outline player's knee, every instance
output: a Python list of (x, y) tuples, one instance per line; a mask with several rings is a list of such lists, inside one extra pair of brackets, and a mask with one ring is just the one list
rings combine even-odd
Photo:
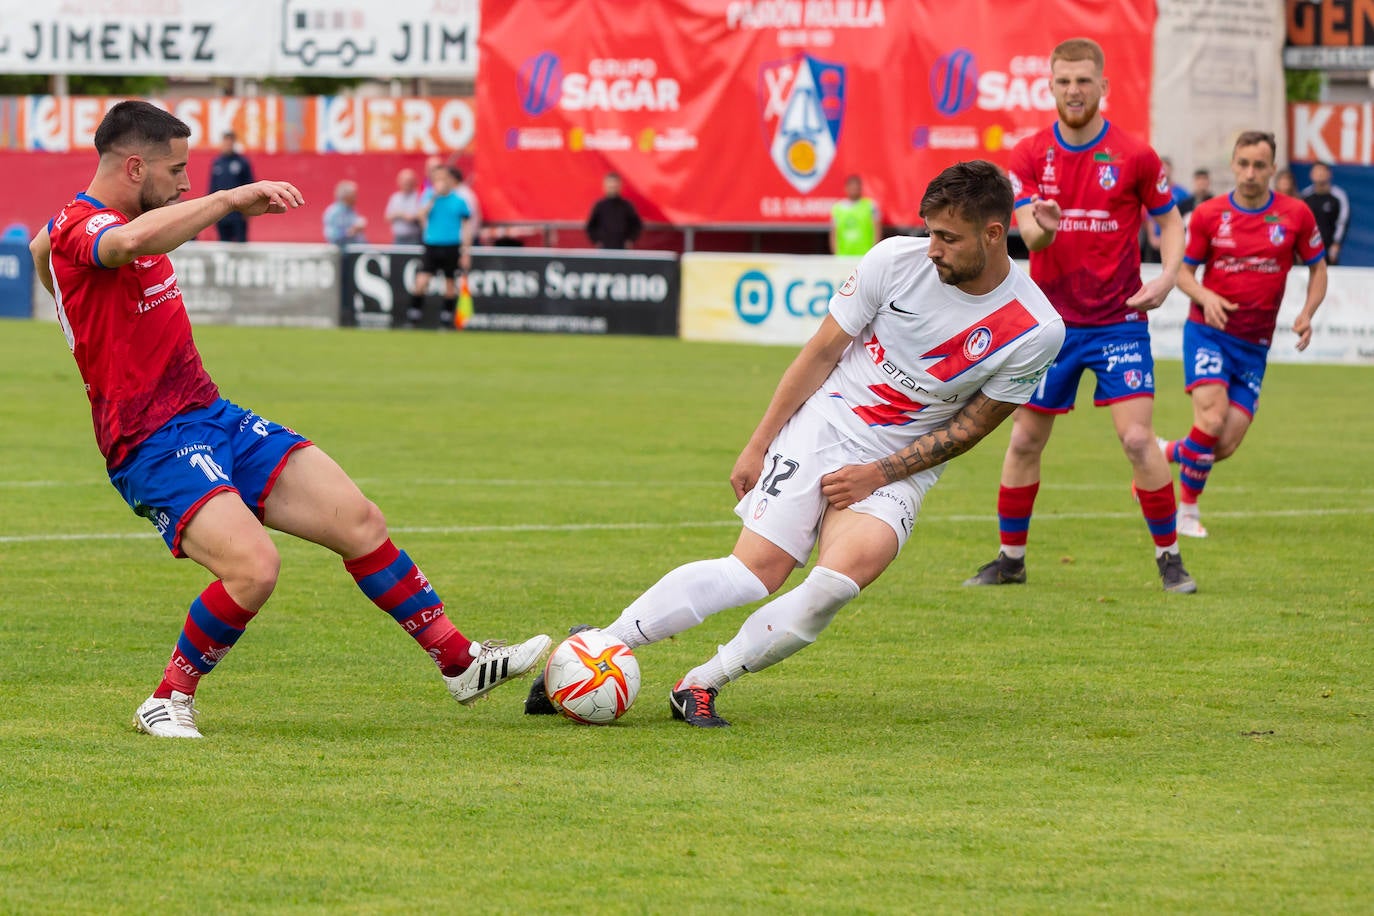
[(388, 537), (387, 523), (381, 509), (370, 500), (363, 499), (356, 509), (356, 516), (351, 526), (352, 540), (361, 546), (361, 551), (365, 552), (373, 549)]
[(1045, 448), (1047, 439), (1040, 436), (1020, 426), (1015, 426), (1012, 431), (1008, 446), (1008, 453), (1013, 459), (1022, 460), (1037, 460)]
[(244, 550), (231, 569), (223, 578), (226, 588), (239, 604), (251, 610), (259, 609), (272, 593), (277, 583), (280, 571), (280, 555), (269, 538)]
[(1123, 449), (1133, 464), (1141, 462), (1150, 455), (1151, 449), (1156, 454), (1160, 453), (1153, 430), (1148, 427), (1139, 425), (1133, 425), (1121, 431), (1119, 437)]

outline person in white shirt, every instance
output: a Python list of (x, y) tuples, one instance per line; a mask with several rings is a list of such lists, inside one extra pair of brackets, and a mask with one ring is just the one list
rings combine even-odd
[[(714, 706), (719, 689), (747, 673), (759, 672), (813, 643), (842, 607), (875, 580), (897, 556), (911, 534), (921, 503), (949, 460), (971, 449), (1029, 399), (1064, 342), (1064, 322), (1037, 286), (1007, 256), (1007, 232), (1014, 204), (1011, 183), (988, 161), (973, 161), (949, 166), (928, 185), (920, 206), (930, 237), (891, 237), (873, 247), (830, 301), (828, 316), (785, 373), (730, 476), (743, 528), (731, 555), (684, 565), (670, 572), (626, 608), (605, 631), (635, 649), (684, 631), (720, 611), (760, 600), (776, 592), (819, 544), (817, 563), (801, 583), (748, 616), (739, 632), (710, 659), (687, 673), (670, 692), (670, 714), (696, 727), (725, 727)], [(553, 712), (540, 678), (525, 701), (527, 714)]]

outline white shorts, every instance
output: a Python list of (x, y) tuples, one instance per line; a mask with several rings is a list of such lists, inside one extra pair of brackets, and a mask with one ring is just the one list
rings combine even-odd
[[(876, 454), (834, 426), (817, 409), (806, 403), (793, 415), (769, 447), (757, 484), (734, 508), (746, 527), (792, 555), (800, 566), (805, 565), (819, 537), (821, 523), (828, 504), (821, 491), (821, 477), (846, 465), (868, 463), (887, 456)], [(899, 553), (910, 535), (924, 496), (939, 477), (944, 465), (883, 486), (849, 509), (876, 517), (889, 525), (897, 536)]]

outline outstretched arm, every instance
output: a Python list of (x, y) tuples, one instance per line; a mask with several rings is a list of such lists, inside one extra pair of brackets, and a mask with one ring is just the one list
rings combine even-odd
[(292, 184), (279, 181), (261, 181), (201, 197), (149, 210), (127, 223), (113, 228), (100, 236), (98, 254), (101, 265), (115, 267), (130, 263), (138, 256), (170, 252), (231, 212), (239, 212), (249, 216), (283, 212), (304, 204), (303, 196)]
[(870, 463), (846, 466), (822, 477), (822, 493), (835, 509), (844, 509), (866, 498), (882, 485), (911, 476), (920, 471), (940, 465), (970, 450), (1014, 412), (1018, 404), (990, 399), (980, 391), (944, 425), (921, 436), (899, 452)]

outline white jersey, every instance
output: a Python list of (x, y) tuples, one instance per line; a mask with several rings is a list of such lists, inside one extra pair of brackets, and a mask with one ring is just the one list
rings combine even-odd
[(1005, 281), (987, 295), (973, 296), (942, 282), (927, 254), (929, 239), (893, 236), (872, 247), (829, 303), (830, 314), (854, 340), (810, 401), (835, 425), (883, 455), (897, 452), (922, 435), (943, 425), (980, 390), (991, 399), (1018, 404), (1027, 402), (1061, 348), (1065, 333), (1062, 319), (1038, 287), (1014, 262)]

